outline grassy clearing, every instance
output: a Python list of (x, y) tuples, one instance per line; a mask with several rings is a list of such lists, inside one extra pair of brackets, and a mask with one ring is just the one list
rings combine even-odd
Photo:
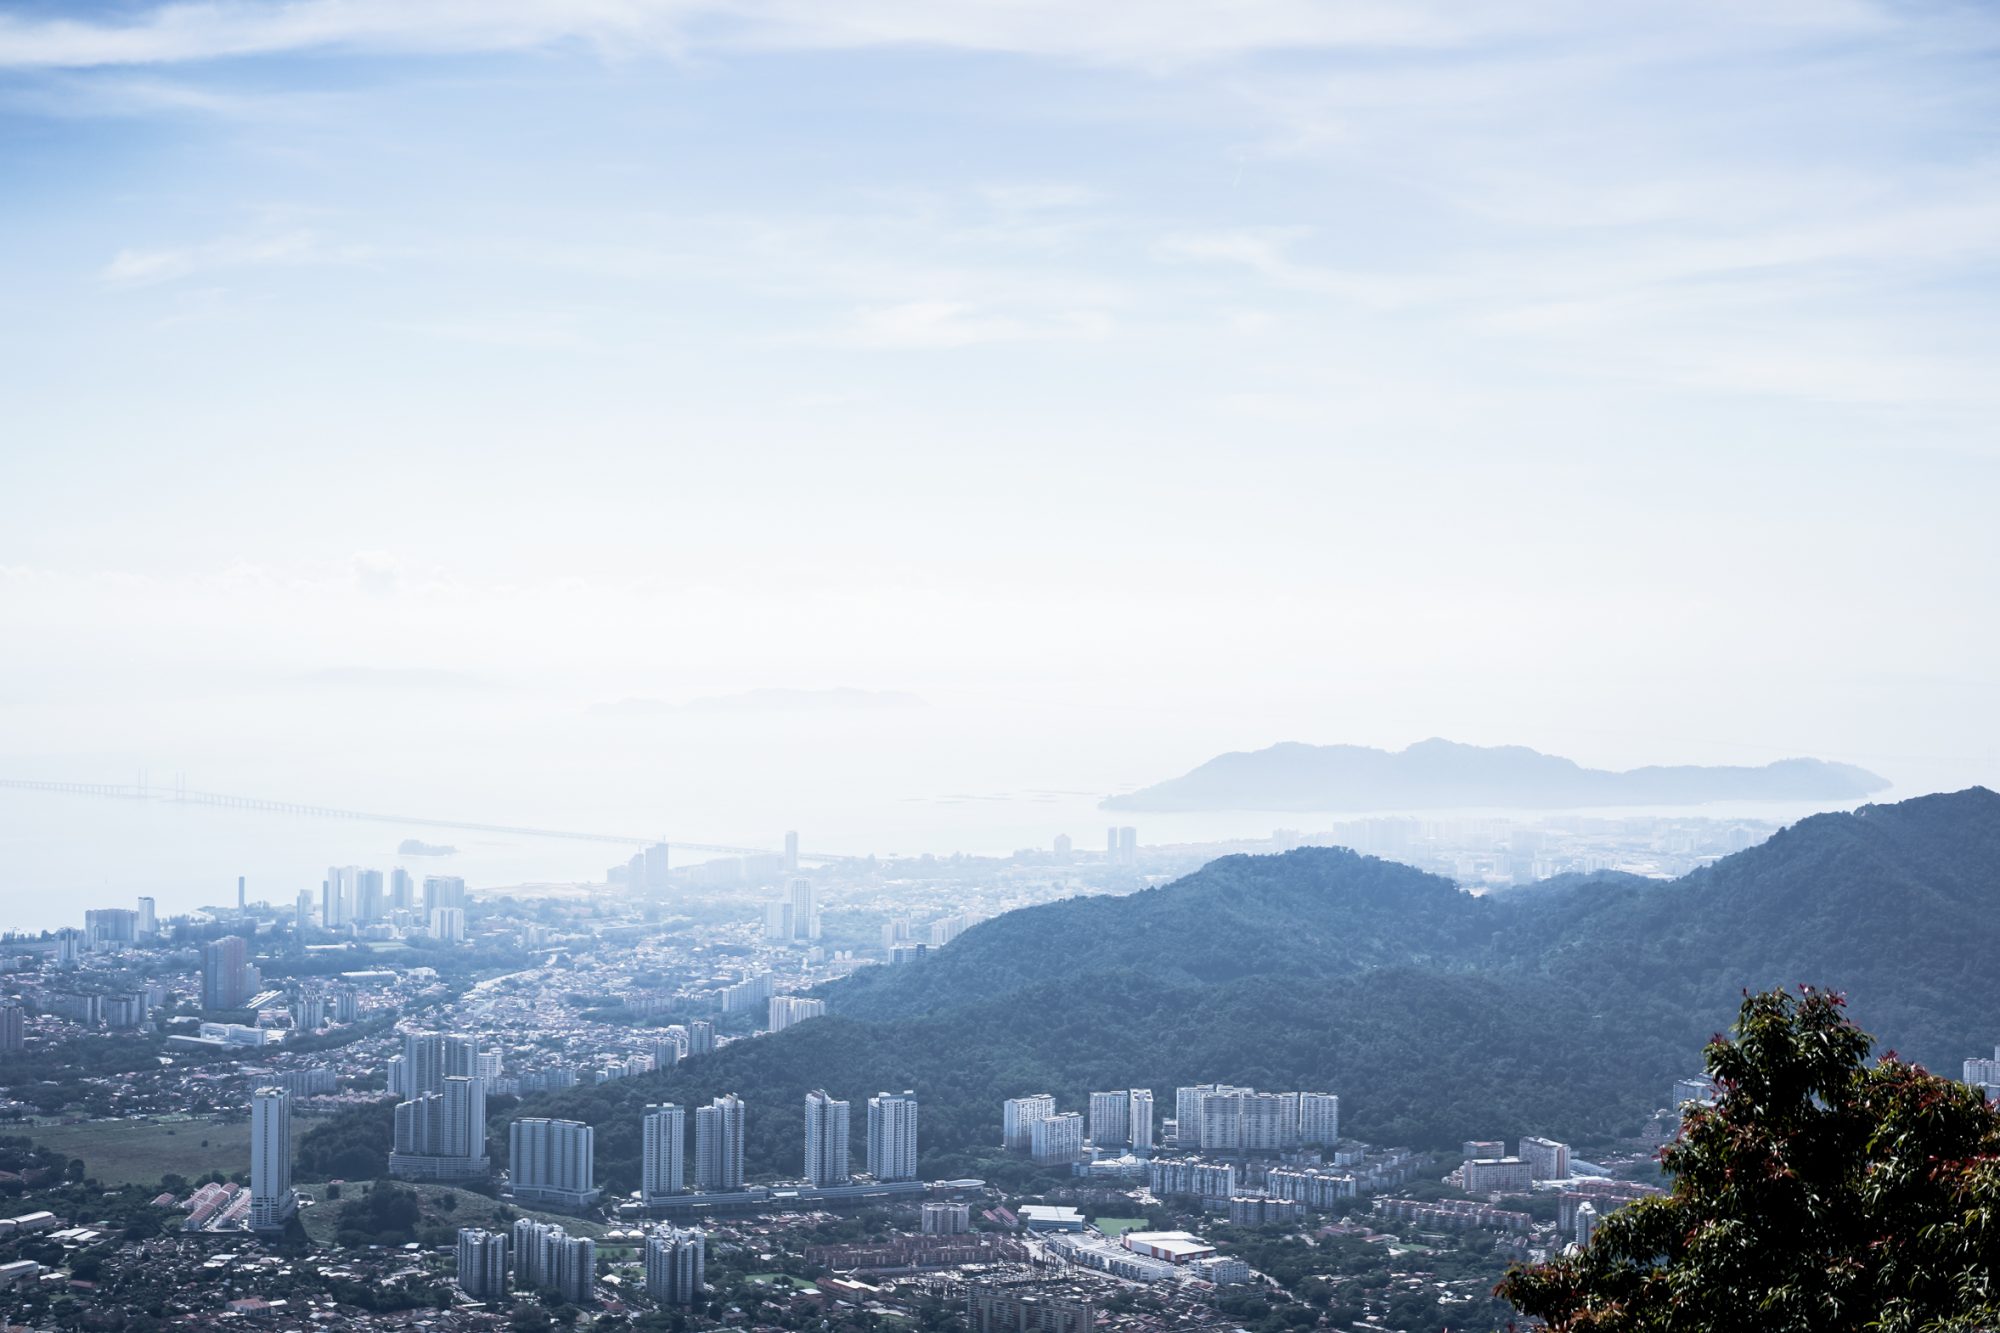
[[(398, 1181), (397, 1186), (410, 1188), (419, 1194), (424, 1222), (449, 1228), (472, 1227), (508, 1230), (516, 1218), (526, 1217), (563, 1226), (570, 1235), (602, 1239), (607, 1225), (562, 1214), (526, 1209), (448, 1184)], [(339, 1200), (327, 1200), (325, 1184), (300, 1185), (299, 1191), (315, 1202), (300, 1214), (309, 1237), (316, 1246), (331, 1247), (337, 1243), (338, 1215), (343, 1202), (361, 1197), (369, 1182), (346, 1182)]]
[[(168, 1172), (192, 1179), (216, 1170), (230, 1176), (250, 1169), (250, 1127), (247, 1120), (226, 1124), (194, 1119), (117, 1120), (88, 1121), (75, 1124), (37, 1124), (21, 1130), (37, 1145), (84, 1161), (87, 1175), (108, 1185), (155, 1184)], [(296, 1116), (292, 1123), (295, 1143), (310, 1122)]]
[(1109, 1217), (1097, 1217), (1093, 1223), (1107, 1238), (1116, 1238), (1129, 1231), (1144, 1229), (1147, 1220), (1143, 1218)]

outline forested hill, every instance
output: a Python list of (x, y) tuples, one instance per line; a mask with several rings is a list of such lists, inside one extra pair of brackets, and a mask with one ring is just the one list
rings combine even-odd
[(1764, 844), (1675, 882), (1593, 879), (1543, 892), (1478, 899), (1429, 874), (1333, 848), (1221, 860), (1174, 884), (1127, 897), (1081, 899), (1022, 910), (979, 925), (922, 963), (866, 971), (825, 990), (835, 1015), (688, 1062), (678, 1071), (538, 1100), (537, 1111), (580, 1115), (601, 1125), (600, 1157), (621, 1180), (625, 1140), (636, 1142), (636, 1106), (662, 1097), (689, 1102), (732, 1088), (751, 1101), (753, 1164), (794, 1172), (801, 1099), (815, 1085), (852, 1098), (907, 1086), (925, 1100), (925, 1153), (941, 1168), (997, 1140), (1000, 1098), (1047, 1089), (1074, 1107), (1091, 1088), (1149, 1085), (1165, 1098), (1178, 1083), (1217, 1079), (1273, 1087), (1322, 1087), (1342, 1093), (1345, 1124), (1360, 1137), (1428, 1146), (1533, 1131), (1583, 1138), (1629, 1130), (1662, 1101), (1671, 1078), (1698, 1070), (1702, 1040), (1729, 1024), (1742, 988), (1803, 982), (1850, 991), (1855, 1017), (1887, 1045), (1946, 1070), (2000, 1038), (2000, 796), (1977, 789), (1806, 820)]
[(1952, 1073), (1962, 1059), (2000, 1040), (2000, 799), (1983, 787), (1809, 818), (1754, 847), (1671, 883), (1577, 888), (1521, 900), (1500, 946), (1543, 971), (1566, 970), (1604, 987), (1670, 1003), (1713, 1005), (1716, 993), (1810, 981), (1844, 990), (1859, 1023), (1906, 1056)]
[(1227, 856), (1174, 883), (1125, 896), (1079, 898), (1005, 914), (975, 927), (917, 967), (866, 969), (826, 991), (831, 1003), (841, 1014), (876, 1019), (966, 1006), (1039, 982), (1072, 980), (1081, 973), (1134, 970), (1165, 984), (1224, 983), (1252, 976), (1331, 978), (1384, 967), (1457, 966), (1484, 950), (1495, 926), (1494, 904), (1467, 894), (1450, 881), (1403, 865), (1336, 848), (1302, 848), (1279, 856)]

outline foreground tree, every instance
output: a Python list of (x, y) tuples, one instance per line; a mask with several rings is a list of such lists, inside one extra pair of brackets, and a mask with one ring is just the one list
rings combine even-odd
[(1544, 1264), (1510, 1271), (1496, 1294), (1565, 1333), (1968, 1333), (2000, 1327), (2000, 1116), (1976, 1090), (1888, 1056), (1870, 1066), (1871, 1039), (1847, 1020), (1840, 996), (1805, 988), (1745, 996), (1733, 1039), (1715, 1038), (1705, 1054), (1719, 1093), (1714, 1105), (1689, 1109), (1680, 1138), (1661, 1155), (1673, 1192), (1620, 1209), (1601, 1222), (1589, 1247)]

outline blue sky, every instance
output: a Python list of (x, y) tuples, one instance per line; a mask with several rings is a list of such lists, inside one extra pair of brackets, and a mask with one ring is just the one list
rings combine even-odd
[[(1286, 740), (1525, 742), (1608, 765), (1827, 753), (1923, 786), (1994, 779), (1996, 407), (1997, 36), (1990, 7), (1924, 4), (1321, 4), (787, 3), (297, 0), (287, 4), (13, 5), (0, 11), (0, 614), (35, 651), (0, 664), (5, 767), (89, 773), (150, 763), (352, 803), (385, 750), (479, 751), (479, 778), (533, 806), (551, 766), (591, 767), (604, 739), (576, 720), (609, 699), (682, 700), (759, 688), (911, 691), (939, 712), (887, 741), (877, 716), (806, 738), (775, 722), (747, 759), (725, 734), (656, 738), (748, 801), (772, 764), (820, 779), (877, 745), (881, 799), (975, 780), (1144, 783), (1222, 750)], [(393, 778), (434, 805), (456, 776)]]

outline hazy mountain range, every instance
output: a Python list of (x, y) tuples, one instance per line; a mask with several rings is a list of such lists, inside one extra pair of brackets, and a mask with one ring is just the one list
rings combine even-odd
[(1396, 752), (1360, 746), (1280, 743), (1259, 751), (1226, 753), (1179, 777), (1100, 802), (1106, 810), (1140, 812), (1241, 810), (1351, 812), (1481, 807), (1544, 808), (1697, 804), (1720, 800), (1848, 800), (1880, 792), (1891, 784), (1859, 767), (1805, 758), (1788, 759), (1761, 766), (1652, 766), (1621, 772), (1583, 768), (1575, 762), (1522, 747), (1479, 747), (1433, 738)]

